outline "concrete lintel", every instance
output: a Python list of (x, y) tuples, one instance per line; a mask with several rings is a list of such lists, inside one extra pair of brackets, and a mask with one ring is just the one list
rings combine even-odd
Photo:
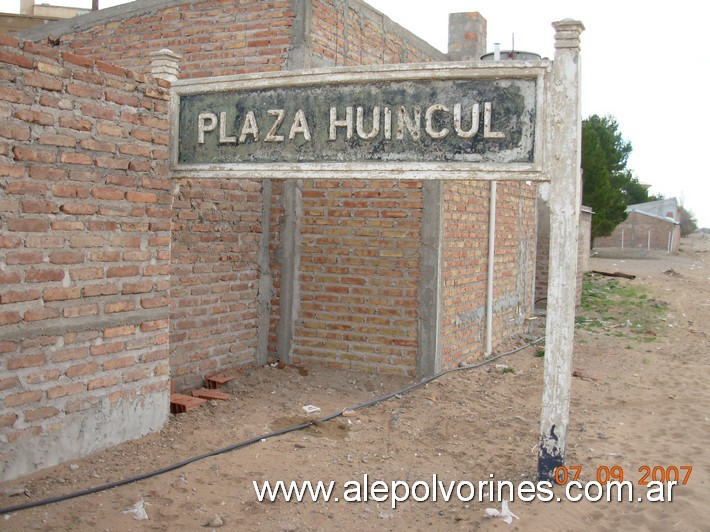
[(418, 297), (419, 318), (418, 322), (417, 373), (420, 377), (433, 375), (441, 370), (441, 344), (440, 340), (442, 309), (443, 273), (443, 181), (424, 181), (423, 186), (423, 212), (420, 260), (421, 261)]

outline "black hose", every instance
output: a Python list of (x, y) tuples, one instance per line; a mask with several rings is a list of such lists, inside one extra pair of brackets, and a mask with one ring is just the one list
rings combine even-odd
[[(282, 429), (216, 450), (190, 458), (162, 468), (125, 479), (68, 494), (4, 508), (0, 508), (0, 515), (38, 507), (101, 492), (173, 471), (195, 462), (239, 449), (267, 439), (304, 429), (316, 423), (325, 422), (341, 416), (343, 411), (340, 411), (317, 420)], [(345, 410), (359, 410), (379, 403), (412, 391), (452, 372), (475, 369), (493, 362), (501, 358), (518, 352), (539, 342), (543, 338), (539, 338), (534, 341), (510, 351), (488, 358), (481, 362), (470, 365), (452, 368), (433, 375), (403, 389), (355, 406)]]

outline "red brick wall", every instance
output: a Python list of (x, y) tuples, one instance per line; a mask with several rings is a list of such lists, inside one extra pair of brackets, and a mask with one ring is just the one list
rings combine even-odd
[(445, 55), (412, 34), (403, 29), (363, 2), (355, 0), (347, 2), (328, 0), (312, 0), (312, 52), (318, 64), (354, 66), (358, 65), (412, 63), (446, 59)]
[(527, 330), (525, 317), (531, 317), (534, 288), (536, 232), (536, 211), (535, 206), (536, 186), (512, 181), (498, 183), (497, 194), (495, 260), (493, 342), (494, 346), (509, 336)]
[(158, 428), (165, 419), (168, 388), (168, 294), (169, 284), (171, 184), (167, 175), (167, 85), (105, 63), (0, 35), (0, 352), (0, 456), (6, 478), (99, 449)]
[[(296, 273), (297, 309), (292, 354), (298, 359), (366, 369), (379, 361), (381, 370), (413, 373), (416, 359), (416, 303), (421, 232), (421, 182), (356, 184), (350, 181), (303, 182), (300, 270)], [(305, 66), (342, 64), (353, 65), (444, 60), (446, 56), (360, 1), (312, 0), (305, 42), (311, 50), (302, 57), (286, 55), (305, 43), (290, 41), (295, 37), (290, 1), (248, 2), (182, 2), (162, 8), (140, 8), (134, 16), (99, 22), (90, 30), (63, 35), (62, 47), (147, 71), (150, 51), (166, 47), (183, 56), (180, 77), (189, 78), (279, 69), (303, 61)], [(273, 281), (268, 352), (277, 352), (277, 328), (280, 317), (281, 266), (280, 247), (285, 213), (282, 198), (283, 182), (272, 181), (272, 199), (264, 198), (257, 183), (217, 179), (203, 182), (184, 178), (176, 184), (171, 291), (171, 369), (177, 389), (199, 385), (204, 374), (255, 360), (258, 335), (257, 301), (259, 269), (257, 261), (262, 212), (271, 217), (269, 241), (270, 271)], [(465, 337), (449, 347), (452, 359), (472, 349)], [(381, 311), (363, 308), (377, 289)], [(473, 200), (484, 185), (470, 184), (465, 201)], [(366, 255), (372, 258), (376, 278), (366, 278), (373, 265), (361, 262)], [(347, 248), (334, 253), (334, 242), (349, 241)], [(342, 353), (333, 352), (333, 340), (341, 341)], [(356, 231), (375, 233), (375, 238), (365, 238)], [(393, 274), (405, 267), (408, 277)], [(478, 287), (467, 297), (478, 297)], [(464, 275), (480, 276), (482, 272), (469, 272)], [(307, 213), (323, 211), (326, 217)], [(326, 316), (319, 321), (318, 309)]]
[(257, 263), (258, 246), (261, 236), (261, 185), (258, 181), (216, 179), (212, 180), (196, 180), (184, 179), (177, 182), (178, 188), (173, 209), (173, 231), (172, 236), (170, 357), (171, 373), (175, 389), (200, 386), (203, 376), (228, 367), (253, 365), (258, 341), (257, 301), (259, 273)]
[(538, 197), (537, 202), (537, 228), (536, 251), (535, 294), (534, 292), (535, 307), (542, 309), (546, 308), (546, 304), (548, 292), (549, 268), (550, 234), (550, 217), (549, 204)]
[(117, 20), (102, 21), (89, 30), (61, 35), (62, 46), (76, 53), (100, 59), (141, 72), (149, 72), (150, 53), (166, 47), (183, 56), (180, 78), (192, 78), (278, 70), (283, 68), (290, 43), (290, 33), (293, 16), (289, 0), (250, 0), (237, 2), (233, 0), (208, 0), (201, 2), (184, 2), (148, 10), (142, 8), (133, 16)]
[(451, 366), (463, 357), (468, 357), (482, 353), (485, 345), (485, 312), (487, 269), (489, 206), (490, 191), (488, 182), (447, 182), (444, 189), (444, 271), (442, 335), (442, 361), (444, 366)]
[[(487, 280), (490, 203), (490, 183), (472, 181), (446, 182), (444, 200), (444, 286), (442, 340), (442, 362), (444, 367), (451, 367), (463, 359), (480, 357), (485, 352)], [(532, 314), (533, 280), (535, 264), (535, 186), (513, 182), (499, 182), (497, 186), (493, 300), (493, 330), (492, 343), (494, 347), (507, 337), (527, 330), (525, 319)]]
[(300, 314), (295, 332), (293, 353), (297, 360), (377, 372), (415, 373), (417, 341), (417, 289), (419, 281), (419, 254), (423, 203), (420, 181), (305, 181), (303, 187), (303, 214), (301, 228), (302, 237), (299, 280), (300, 288)]

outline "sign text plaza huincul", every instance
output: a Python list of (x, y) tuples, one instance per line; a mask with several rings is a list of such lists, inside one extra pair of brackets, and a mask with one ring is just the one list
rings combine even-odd
[(348, 172), (348, 177), (395, 178), (483, 178), (484, 172), (506, 172), (513, 179), (542, 179), (541, 133), (544, 113), (541, 95), (545, 69), (543, 65), (531, 67), (529, 63), (493, 68), (488, 64), (417, 65), (325, 70), (217, 78), (208, 82), (176, 81), (173, 109), (176, 144), (173, 149), (173, 165), (178, 172), (211, 172), (238, 177), (312, 177), (342, 177), (342, 172)]

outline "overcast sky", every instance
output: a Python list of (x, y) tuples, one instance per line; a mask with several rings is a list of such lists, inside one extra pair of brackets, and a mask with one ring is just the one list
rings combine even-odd
[[(628, 164), (640, 181), (651, 185), (651, 192), (677, 198), (696, 215), (700, 226), (710, 227), (710, 165), (706, 163), (710, 149), (710, 105), (704, 100), (709, 97), (702, 80), (707, 78), (708, 52), (705, 36), (707, 16), (710, 10), (705, 2), (697, 0), (679, 0), (653, 8), (646, 0), (597, 0), (593, 1), (543, 0), (369, 0), (371, 5), (444, 52), (448, 42), (448, 14), (454, 12), (479, 11), (488, 21), (488, 51), (498, 41), (503, 49), (511, 48), (514, 33), (515, 49), (535, 52), (552, 59), (554, 55), (554, 32), (550, 23), (566, 18), (581, 20), (587, 28), (582, 35), (582, 111), (584, 118), (593, 114), (613, 115), (624, 138), (632, 143), (633, 151)], [(92, 0), (41, 0), (36, 3), (90, 7)], [(18, 12), (20, 0), (0, 0), (1, 11)], [(100, 0), (101, 9), (126, 2), (121, 0)]]

